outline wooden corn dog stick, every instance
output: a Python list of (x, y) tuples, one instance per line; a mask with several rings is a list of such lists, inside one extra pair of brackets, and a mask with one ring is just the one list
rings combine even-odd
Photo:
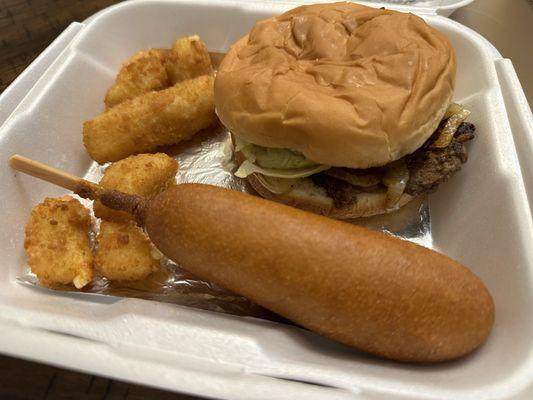
[(10, 156), (9, 163), (11, 168), (24, 173), (64, 188), (73, 191), (82, 183), (89, 185), (96, 185), (78, 177), (61, 170), (55, 168), (39, 162), (17, 154)]
[(140, 196), (132, 195), (127, 195), (121, 192), (109, 189), (104, 189), (97, 184), (83, 179), (58, 169), (20, 155), (16, 154), (10, 157), (9, 161), (11, 168), (29, 175), (72, 191), (84, 198), (95, 200), (99, 200), (103, 198), (102, 202), (107, 206), (134, 214), (137, 207), (144, 199)]

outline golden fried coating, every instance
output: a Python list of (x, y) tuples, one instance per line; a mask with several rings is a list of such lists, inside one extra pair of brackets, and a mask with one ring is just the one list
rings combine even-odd
[(216, 120), (213, 87), (213, 77), (209, 75), (204, 75), (193, 79), (181, 82), (170, 88), (155, 92), (149, 92), (115, 106), (92, 120), (85, 122), (83, 128), (83, 138), (84, 144), (91, 157), (99, 163), (119, 160), (133, 154), (152, 151), (161, 146), (171, 145), (190, 138), (200, 130), (213, 124)]
[(168, 76), (166, 68), (168, 50), (153, 49), (139, 52), (124, 63), (116, 78), (115, 83), (109, 89), (106, 95), (105, 100), (106, 107), (110, 108), (127, 100), (147, 92), (159, 90), (169, 87), (171, 83)]
[(133, 221), (117, 222), (102, 221), (97, 239), (98, 246), (95, 258), (95, 264), (98, 272), (109, 280), (118, 281), (131, 281), (142, 280), (159, 268), (159, 262), (158, 253), (142, 230)]
[(53, 287), (59, 284), (72, 284), (79, 289), (91, 282), (93, 275), (93, 257), (89, 242), (89, 232), (92, 224), (89, 212), (79, 201), (69, 196), (65, 196), (61, 198), (46, 198), (43, 202), (32, 209), (29, 220), (26, 226), (26, 235), (24, 245), (29, 265), (43, 286)]
[(171, 49), (153, 49), (138, 52), (124, 63), (119, 72), (114, 83), (109, 89), (105, 98), (105, 104), (108, 109), (125, 101), (151, 91), (158, 91), (169, 87), (181, 81), (198, 77), (202, 75), (213, 75), (213, 70), (209, 54), (206, 46), (198, 36), (196, 35), (177, 39), (173, 44)]
[(195, 78), (202, 75), (213, 75), (213, 69), (208, 51), (204, 42), (196, 35), (182, 38), (180, 38), (174, 41), (172, 48), (167, 54), (167, 61), (166, 66), (169, 79), (172, 84), (185, 80)]
[[(99, 184), (105, 188), (119, 190), (126, 193), (140, 195), (146, 197), (151, 197), (161, 192), (171, 185), (175, 183), (175, 178), (178, 168), (178, 162), (174, 159), (163, 153), (158, 153), (154, 154), (141, 154), (128, 157), (113, 164), (107, 168)], [(95, 201), (93, 208), (95, 215), (99, 218), (116, 221), (121, 221), (132, 220), (132, 216), (126, 212), (113, 210), (101, 204), (101, 201)]]

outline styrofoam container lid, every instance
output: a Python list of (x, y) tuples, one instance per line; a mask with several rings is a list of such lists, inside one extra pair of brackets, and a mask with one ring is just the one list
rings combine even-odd
[[(365, 0), (363, 1), (357, 1), (357, 3), (375, 7), (385, 7), (405, 12), (415, 12), (421, 14), (436, 14), (448, 17), (450, 15), (456, 10), (465, 6), (473, 2), (475, 0)], [(331, 2), (326, 0), (305, 0), (301, 3), (308, 3)]]
[[(510, 61), (502, 58), (496, 49), (477, 33), (442, 16), (422, 14), (427, 22), (447, 35), (456, 50), (458, 63), (455, 99), (472, 110), (471, 121), (477, 125), (477, 139), (469, 146), (469, 161), (462, 171), (430, 197), (433, 247), (467, 265), (484, 281), (494, 298), (496, 309), (495, 328), (485, 345), (467, 358), (437, 365), (400, 364), (368, 356), (298, 328), (251, 318), (242, 318), (160, 303), (133, 299), (80, 297), (24, 287), (15, 282), (26, 268), (23, 246), (24, 226), (31, 208), (45, 197), (64, 194), (63, 190), (3, 168), (0, 172), (0, 200), (5, 209), (0, 241), (3, 266), (0, 270), (0, 352), (152, 386), (219, 398), (238, 399), (499, 399), (533, 399), (533, 223), (530, 210), (533, 197), (533, 124), (530, 110)], [(103, 97), (121, 63), (139, 49), (168, 46), (176, 37), (197, 33), (204, 39), (211, 51), (223, 51), (252, 27), (253, 22), (282, 12), (302, 2), (267, 2), (188, 0), (162, 0), (154, 1), (129, 1), (106, 9), (87, 22), (71, 25), (0, 97), (0, 159), (6, 167), (9, 156), (16, 152), (82, 176), (92, 164), (81, 142), (82, 122), (103, 111)]]

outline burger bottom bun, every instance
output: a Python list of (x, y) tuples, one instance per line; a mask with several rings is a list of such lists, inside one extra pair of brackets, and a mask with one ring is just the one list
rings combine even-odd
[[(394, 208), (386, 208), (387, 198), (385, 192), (373, 192), (359, 193), (353, 197), (353, 201), (340, 207), (335, 205), (333, 198), (329, 197), (325, 189), (315, 184), (311, 179), (307, 178), (300, 179), (296, 185), (288, 192), (280, 194), (273, 193), (264, 187), (255, 175), (251, 174), (246, 178), (251, 187), (262, 197), (274, 201), (298, 208), (318, 214), (328, 216), (337, 219), (350, 219), (384, 214), (395, 211), (402, 207), (415, 197), (404, 193)], [(240, 153), (236, 153), (235, 158), (238, 164), (242, 163), (244, 158)]]

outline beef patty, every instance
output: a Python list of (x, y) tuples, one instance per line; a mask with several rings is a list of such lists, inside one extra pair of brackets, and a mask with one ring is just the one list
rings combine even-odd
[(463, 163), (466, 163), (468, 157), (466, 148), (464, 144), (474, 138), (475, 126), (471, 123), (463, 122), (458, 128), (450, 144), (444, 148), (431, 148), (430, 145), (433, 141), (433, 137), (421, 148), (410, 155), (406, 156), (406, 161), (410, 176), (406, 189), (407, 194), (416, 195), (434, 191), (441, 183), (445, 182), (458, 171), (460, 170)]
[[(450, 144), (444, 148), (432, 148), (431, 145), (439, 135), (439, 129), (415, 152), (403, 158), (409, 172), (409, 177), (404, 191), (413, 196), (434, 191), (440, 184), (445, 182), (458, 171), (467, 160), (467, 152), (465, 143), (475, 138), (475, 126), (471, 123), (463, 122), (458, 128)], [(382, 184), (366, 187), (356, 186), (350, 183), (363, 177), (365, 182), (372, 182), (372, 177), (377, 177), (379, 182), (387, 169), (387, 165), (380, 168), (373, 168), (365, 170), (360, 170), (344, 168), (333, 168), (312, 176), (314, 183), (324, 188), (329, 196), (333, 198), (336, 206), (340, 207), (353, 201), (353, 197), (364, 191), (387, 190)], [(350, 174), (354, 178), (350, 180)]]

